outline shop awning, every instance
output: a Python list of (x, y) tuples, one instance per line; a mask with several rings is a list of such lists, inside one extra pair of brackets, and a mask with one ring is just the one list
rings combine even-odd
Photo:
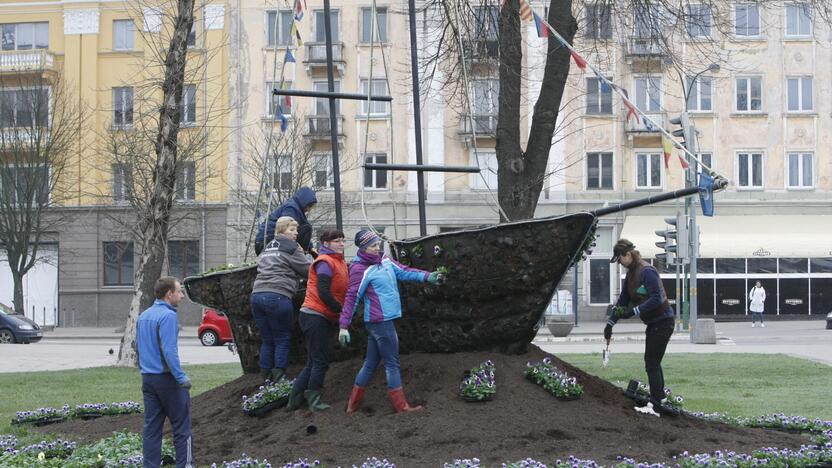
[[(756, 216), (719, 216), (711, 217), (697, 216), (697, 223), (700, 229), (700, 257), (709, 258), (778, 257), (832, 257), (832, 215), (758, 215)], [(627, 216), (621, 236), (632, 241), (645, 258), (651, 258), (662, 251), (654, 244), (660, 240), (654, 231), (666, 229), (664, 217), (652, 216)]]

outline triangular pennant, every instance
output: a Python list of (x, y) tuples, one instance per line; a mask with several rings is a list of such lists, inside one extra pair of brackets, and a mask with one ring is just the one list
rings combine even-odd
[(664, 161), (665, 169), (669, 169), (669, 160), (671, 156), (673, 147), (673, 143), (667, 138), (663, 136), (662, 141), (664, 157)]
[(587, 62), (575, 51), (570, 49), (570, 54), (574, 60), (577, 67), (583, 71), (585, 71), (587, 67)]
[(549, 31), (545, 23), (539, 15), (535, 12), (533, 12), (533, 15), (538, 37), (541, 38), (545, 38), (549, 36)]
[(288, 126), (288, 120), (285, 115), (284, 116), (283, 110), (280, 104), (277, 105), (277, 110), (279, 118), (280, 118), (281, 124), (280, 128), (282, 133), (286, 133), (285, 132)]
[(529, 22), (533, 20), (533, 16), (531, 8), (527, 1), (528, 0), (520, 0), (520, 14), (521, 20)]
[(294, 17), (296, 21), (301, 21), (304, 15), (303, 6), (301, 2), (301, 0), (295, 0), (294, 11)]
[(292, 53), (290, 49), (287, 48), (286, 51), (284, 59), (284, 63), (296, 63), (296, 60)]
[(687, 162), (682, 156), (683, 155), (678, 155), (679, 160), (681, 165), (683, 169), (687, 169), (689, 168), (689, 164)]

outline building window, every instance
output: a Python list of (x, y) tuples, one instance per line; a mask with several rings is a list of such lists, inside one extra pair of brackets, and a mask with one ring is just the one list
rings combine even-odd
[(471, 175), (471, 188), (474, 190), (496, 190), (498, 185), (498, 179), (497, 175), (498, 167), (498, 162), (495, 151), (489, 150), (471, 150), (471, 165), (479, 167), (480, 173)]
[(759, 6), (750, 4), (737, 4), (735, 7), (735, 35), (739, 37), (756, 37), (760, 36), (760, 19)]
[(595, 114), (612, 115), (612, 91), (609, 85), (599, 78), (586, 78), (587, 90), (586, 114)]
[(708, 77), (700, 76), (691, 84), (691, 77), (686, 78), (686, 84), (689, 91), (687, 106), (688, 111), (712, 111), (712, 78)]
[(809, 111), (813, 110), (813, 81), (812, 77), (795, 77), (787, 79), (787, 110), (794, 112)]
[[(315, 20), (314, 24), (315, 30), (315, 42), (323, 43), (326, 41), (324, 20), (325, 18), (323, 10), (317, 10), (314, 12)], [(334, 44), (340, 41), (340, 31), (339, 10), (330, 10), (331, 38), (332, 43)]]
[[(266, 97), (268, 109), (268, 113), (267, 116), (271, 117), (275, 116), (275, 110), (276, 112), (275, 104), (279, 103), (281, 108), (282, 114), (288, 117), (292, 115), (292, 96), (276, 95), (272, 92), (281, 84), (277, 82), (266, 82)], [(292, 89), (293, 81), (284, 81), (283, 89)]]
[(813, 180), (813, 154), (810, 152), (793, 152), (787, 154), (787, 180), (789, 189), (812, 189), (814, 185)]
[(332, 172), (332, 158), (331, 153), (318, 153), (313, 155), (313, 186), (317, 189), (327, 189), (334, 188), (334, 178)]
[(185, 85), (183, 88), (182, 100), (179, 107), (180, 115), (180, 123), (184, 125), (192, 125), (196, 123), (196, 85)]
[(0, 34), (2, 34), (2, 51), (18, 50), (47, 49), (49, 42), (49, 33), (48, 22), (32, 23), (0, 24)]
[[(371, 101), (368, 106), (368, 100), (361, 100), (361, 114), (367, 115), (369, 109), (369, 115), (382, 116), (386, 116), (390, 114), (390, 103), (382, 101)], [(384, 79), (372, 79), (372, 96), (389, 96), (387, 81)], [(369, 80), (363, 79), (361, 82), (361, 90), (362, 94), (368, 94), (370, 90), (368, 88)]]
[(376, 7), (376, 24), (373, 24), (372, 17), (372, 8), (365, 7), (361, 9), (361, 42), (367, 43), (371, 42), (373, 29), (376, 28), (376, 34), (375, 41), (384, 43), (388, 42), (387, 7)]
[(609, 263), (609, 259), (612, 254), (612, 247), (614, 241), (611, 228), (598, 228), (596, 231), (596, 246), (593, 250), (591, 257), (588, 261), (589, 265), (589, 302), (592, 304), (609, 304), (611, 301), (611, 287), (613, 275), (617, 270), (617, 265)]
[(274, 157), (274, 179), (273, 183), (275, 188), (279, 190), (291, 190), (293, 178), (292, 163), (292, 156), (287, 154), (282, 154)]
[(195, 163), (192, 161), (184, 161), (179, 163), (176, 169), (175, 187), (175, 199), (178, 201), (191, 201), (195, 199)]
[[(364, 169), (364, 188), (381, 189), (386, 189), (387, 187), (388, 172), (383, 170), (374, 170)], [(365, 163), (376, 164), (387, 164), (387, 155), (384, 153), (373, 153), (371, 154), (365, 154), (364, 159)]]
[(117, 87), (113, 89), (113, 107), (114, 111), (113, 118), (113, 127), (118, 128), (131, 126), (133, 123), (133, 87)]
[(133, 20), (115, 20), (113, 23), (113, 49), (119, 51), (129, 51), (134, 49), (134, 36), (135, 28)]
[(613, 153), (609, 152), (595, 152), (587, 154), (587, 190), (613, 190)]
[(612, 39), (612, 24), (611, 20), (612, 12), (610, 4), (606, 3), (596, 3), (586, 5), (586, 34), (588, 38), (597, 39)]
[(748, 189), (763, 189), (763, 153), (745, 152), (743, 153), (738, 153), (738, 187)]
[(128, 286), (133, 285), (134, 281), (133, 276), (133, 242), (103, 242), (103, 284), (106, 286)]
[(488, 40), (492, 41), (497, 39), (499, 28), (498, 30), (499, 9), (495, 6), (475, 6), (473, 9), (475, 25), (474, 36), (481, 40)]
[(660, 189), (662, 185), (662, 153), (637, 153), (636, 158), (637, 164), (636, 168), (637, 174), (637, 189)]
[(499, 99), (499, 80), (495, 79), (477, 79), (471, 81), (471, 87), (473, 110), (475, 115), (495, 115), (498, 113)]
[(762, 111), (762, 77), (743, 77), (736, 79), (736, 110), (740, 112)]
[(50, 182), (50, 166), (46, 165), (17, 166), (8, 164), (0, 166), (0, 197), (3, 201), (3, 206), (22, 207), (29, 207), (33, 208), (44, 207), (49, 204)]
[(197, 22), (195, 18), (194, 21), (192, 25), (192, 27), (188, 35), (186, 44), (188, 48), (192, 48), (196, 46), (196, 34)]
[(293, 19), (293, 12), (286, 10), (281, 11), (267, 11), (267, 43), (269, 47), (289, 45), (293, 44), (293, 39), (291, 35), (291, 27)]
[(112, 164), (112, 175), (113, 201), (117, 203), (122, 202), (128, 202), (132, 194), (132, 188), (133, 184), (132, 177), (132, 169), (130, 164)]
[[(702, 163), (712, 170), (714, 170), (713, 161), (713, 154), (709, 152), (702, 152), (697, 154), (697, 156)], [(697, 172), (701, 173), (703, 170), (702, 166), (697, 162), (695, 162), (697, 168)]]
[(697, 4), (692, 4), (687, 6), (688, 12), (688, 16), (685, 20), (689, 37), (694, 38), (709, 38), (711, 35), (711, 9), (709, 5)]
[(23, 88), (25, 89), (7, 90), (0, 89), (0, 128), (18, 128), (47, 127), (49, 122), (49, 89), (45, 88)]
[(170, 240), (168, 243), (168, 275), (181, 279), (198, 274), (200, 270), (199, 240)]
[(657, 76), (646, 76), (635, 78), (636, 99), (636, 106), (646, 112), (656, 112), (661, 110), (661, 77)]
[[(329, 99), (317, 97), (314, 100), (315, 116), (321, 117), (330, 115)], [(328, 92), (328, 81), (313, 81), (313, 91), (319, 91)], [(335, 115), (340, 115), (340, 100), (336, 99), (334, 104), (335, 110)], [(334, 81), (334, 92), (340, 92), (340, 81)], [(326, 125), (329, 125), (328, 120)]]
[(810, 5), (805, 3), (786, 4), (786, 37), (807, 37), (811, 36), (811, 26), (812, 26)]

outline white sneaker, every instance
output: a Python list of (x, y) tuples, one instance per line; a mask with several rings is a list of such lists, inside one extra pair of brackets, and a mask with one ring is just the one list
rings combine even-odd
[(651, 415), (658, 417), (660, 417), (660, 414), (656, 412), (653, 408), (653, 406), (652, 402), (648, 402), (645, 406), (641, 407), (636, 406), (634, 409), (638, 412), (641, 413)]
[(756, 327), (756, 325), (753, 321), (752, 324), (752, 328)]
[(763, 323), (761, 323), (761, 327), (765, 327), (765, 324)]

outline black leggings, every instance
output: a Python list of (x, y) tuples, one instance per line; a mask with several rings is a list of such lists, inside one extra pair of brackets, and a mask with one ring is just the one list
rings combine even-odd
[(665, 397), (664, 390), (664, 378), (661, 363), (671, 336), (674, 330), (674, 317), (668, 317), (655, 323), (648, 325), (646, 331), (646, 341), (644, 357), (645, 367), (649, 383), (651, 400), (659, 402)]

